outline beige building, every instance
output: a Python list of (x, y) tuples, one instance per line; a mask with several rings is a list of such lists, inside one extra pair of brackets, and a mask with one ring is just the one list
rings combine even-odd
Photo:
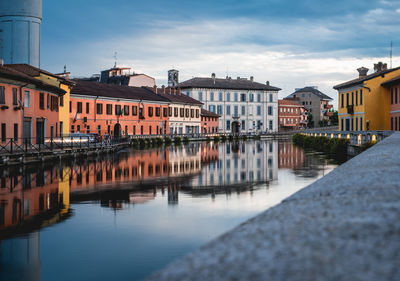
[(136, 87), (154, 87), (156, 84), (154, 78), (149, 76), (145, 74), (138, 74), (131, 71), (131, 68), (126, 68), (118, 67), (114, 66), (113, 68), (107, 70), (101, 71), (100, 80), (101, 83), (121, 85)]
[(165, 98), (170, 101), (169, 110), (169, 129), (170, 134), (197, 134), (201, 133), (201, 109), (202, 103), (188, 96), (181, 93), (180, 89), (172, 88), (166, 88), (164, 87), (160, 89), (157, 89), (157, 93), (161, 96)]

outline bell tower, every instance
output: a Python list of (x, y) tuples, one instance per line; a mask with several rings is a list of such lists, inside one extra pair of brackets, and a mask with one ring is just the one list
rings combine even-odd
[(168, 71), (168, 87), (177, 87), (179, 83), (179, 71), (174, 69)]

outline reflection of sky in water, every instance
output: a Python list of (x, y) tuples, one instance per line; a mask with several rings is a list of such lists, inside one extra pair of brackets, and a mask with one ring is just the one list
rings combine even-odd
[[(144, 278), (154, 271), (162, 268), (172, 261), (196, 249), (208, 241), (235, 227), (249, 218), (277, 204), (282, 200), (330, 171), (335, 166), (329, 165), (320, 166), (324, 160), (313, 157), (311, 160), (306, 158), (303, 164), (295, 169), (285, 167), (277, 169), (277, 179), (271, 182), (257, 185), (253, 190), (237, 191), (233, 189), (226, 193), (195, 193), (195, 187), (178, 191), (178, 204), (168, 204), (168, 188), (163, 194), (159, 188), (153, 198), (153, 191), (142, 191), (143, 195), (149, 194), (150, 200), (144, 200), (144, 204), (121, 203), (123, 209), (103, 208), (98, 201), (71, 205), (74, 215), (62, 223), (55, 224), (40, 231), (40, 259), (42, 280), (135, 280)], [(3, 267), (5, 263), (5, 249), (27, 240), (24, 238), (2, 241), (0, 253)], [(309, 173), (310, 166), (314, 171)], [(278, 162), (275, 156), (274, 163)], [(209, 168), (205, 166), (202, 171)]]

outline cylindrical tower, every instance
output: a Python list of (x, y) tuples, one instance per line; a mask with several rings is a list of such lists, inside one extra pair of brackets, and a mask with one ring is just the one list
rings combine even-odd
[(0, 59), (3, 58), (6, 64), (25, 63), (29, 64), (33, 66), (40, 67), (40, 27), (42, 19), (42, 0), (0, 0)]

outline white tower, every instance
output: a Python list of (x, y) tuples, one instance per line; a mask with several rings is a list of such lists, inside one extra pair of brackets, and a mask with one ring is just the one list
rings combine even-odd
[(33, 66), (40, 67), (40, 27), (42, 19), (42, 0), (0, 0), (0, 59), (2, 58), (6, 64), (25, 63), (29, 64)]

